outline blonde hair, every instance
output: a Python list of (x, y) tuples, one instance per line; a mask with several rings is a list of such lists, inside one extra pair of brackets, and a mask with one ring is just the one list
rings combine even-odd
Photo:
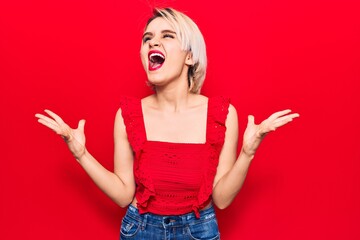
[(171, 8), (163, 8), (161, 9), (154, 9), (152, 17), (148, 21), (145, 27), (146, 28), (153, 19), (160, 17), (166, 20), (173, 27), (175, 31), (178, 36), (181, 43), (182, 50), (190, 52), (192, 56), (194, 63), (193, 65), (189, 67), (188, 76), (189, 92), (199, 94), (205, 78), (206, 74), (207, 63), (206, 48), (205, 42), (203, 36), (198, 27), (194, 22), (194, 21), (184, 14)]

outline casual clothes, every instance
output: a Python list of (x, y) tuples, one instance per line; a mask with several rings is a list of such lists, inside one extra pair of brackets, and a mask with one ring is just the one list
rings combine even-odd
[[(136, 185), (136, 192), (137, 208), (130, 205), (123, 220), (121, 228), (121, 239), (163, 239), (167, 240), (174, 239), (186, 240), (195, 239), (220, 239), (214, 207), (210, 203), (214, 180), (219, 160), (219, 156), (224, 142), (226, 128), (225, 123), (227, 117), (230, 100), (219, 95), (218, 97), (208, 98), (206, 130), (206, 143), (176, 143), (147, 140), (142, 108), (140, 99), (128, 97), (123, 97), (120, 104), (129, 142), (134, 152), (134, 174)], [(210, 209), (201, 210), (210, 204)]]
[(217, 221), (214, 209), (212, 206), (205, 210), (199, 212), (200, 217), (198, 219), (194, 213), (190, 213), (182, 215), (172, 216), (157, 215), (151, 213), (139, 214), (138, 209), (131, 205), (130, 205), (122, 221), (120, 236), (120, 240), (169, 240), (173, 239), (180, 240), (195, 240), (199, 239), (206, 240), (216, 240), (220, 239), (220, 234), (219, 234)]

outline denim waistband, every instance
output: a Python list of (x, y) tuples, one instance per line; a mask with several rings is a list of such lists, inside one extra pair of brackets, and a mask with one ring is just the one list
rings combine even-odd
[(200, 210), (200, 218), (197, 218), (194, 212), (189, 213), (180, 215), (160, 215), (149, 213), (140, 214), (137, 208), (132, 205), (129, 205), (127, 211), (126, 215), (136, 220), (141, 222), (146, 225), (147, 224), (156, 226), (157, 224), (162, 226), (166, 225), (170, 227), (182, 226), (190, 224), (199, 223), (216, 217), (215, 210), (212, 204), (208, 209)]

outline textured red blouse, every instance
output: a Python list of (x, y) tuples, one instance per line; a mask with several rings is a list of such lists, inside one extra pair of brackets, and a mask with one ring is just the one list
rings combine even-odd
[(225, 123), (228, 112), (229, 103), (229, 99), (219, 96), (208, 99), (206, 138), (205, 144), (191, 143), (175, 143), (155, 141), (150, 141), (146, 139), (145, 126), (142, 111), (141, 100), (136, 98), (128, 97), (123, 97), (120, 104), (129, 142), (134, 152), (134, 173), (136, 184), (136, 191), (135, 196), (137, 200), (137, 206), (141, 214), (148, 212), (163, 215), (178, 215), (188, 213), (192, 211), (199, 217), (199, 210), (205, 207), (211, 200), (212, 189), (220, 154), (224, 141), (226, 128)]

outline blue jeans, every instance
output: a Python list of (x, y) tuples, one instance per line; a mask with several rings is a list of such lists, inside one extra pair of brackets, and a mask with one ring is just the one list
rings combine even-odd
[(130, 204), (122, 221), (120, 236), (120, 240), (166, 240), (216, 240), (220, 239), (220, 234), (218, 228), (217, 220), (213, 206), (205, 210), (200, 211), (200, 217), (198, 220), (194, 213), (190, 213), (182, 215), (166, 216), (153, 214), (151, 213), (139, 214), (138, 210)]

